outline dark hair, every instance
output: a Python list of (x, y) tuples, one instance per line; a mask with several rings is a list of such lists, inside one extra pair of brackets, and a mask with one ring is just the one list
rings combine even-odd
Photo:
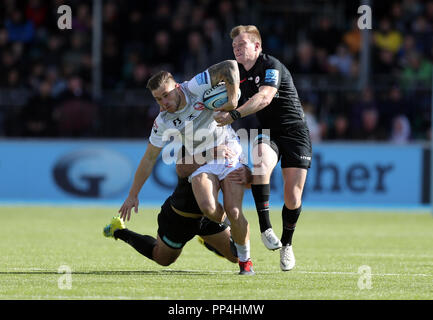
[(148, 80), (147, 85), (146, 87), (150, 90), (152, 91), (157, 89), (168, 80), (171, 79), (175, 82), (174, 78), (170, 72), (164, 71), (159, 71), (159, 72), (155, 74)]

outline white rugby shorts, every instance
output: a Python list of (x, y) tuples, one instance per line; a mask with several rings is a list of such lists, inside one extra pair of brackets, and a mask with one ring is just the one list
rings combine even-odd
[(243, 166), (242, 161), (244, 157), (243, 151), (238, 138), (234, 138), (226, 141), (225, 145), (226, 144), (236, 155), (231, 158), (223, 160), (221, 159), (217, 160), (217, 159), (203, 165), (193, 172), (189, 178), (190, 183), (192, 178), (202, 173), (207, 173), (215, 175), (218, 177), (219, 181), (223, 180), (229, 174), (233, 171)]

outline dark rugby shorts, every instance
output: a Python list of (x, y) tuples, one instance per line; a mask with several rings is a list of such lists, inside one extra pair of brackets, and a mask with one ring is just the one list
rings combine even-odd
[(216, 234), (225, 230), (227, 226), (214, 222), (203, 216), (198, 214), (193, 217), (186, 217), (179, 214), (172, 208), (170, 201), (168, 198), (162, 206), (160, 212), (158, 215), (158, 235), (167, 246), (174, 249), (180, 249), (196, 235), (203, 236)]
[(270, 130), (270, 138), (264, 134), (259, 134), (256, 138), (254, 144), (255, 145), (262, 143), (268, 144), (276, 153), (278, 157), (278, 160), (281, 160), (281, 168), (291, 168), (291, 167), (308, 169), (311, 165), (312, 155), (312, 149), (310, 136), (308, 128), (303, 122), (292, 126), (288, 129)]

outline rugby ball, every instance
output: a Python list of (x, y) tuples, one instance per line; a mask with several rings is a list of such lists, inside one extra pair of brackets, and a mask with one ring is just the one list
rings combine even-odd
[[(203, 102), (205, 107), (210, 110), (213, 110), (222, 106), (228, 101), (227, 91), (224, 83), (220, 83), (215, 86), (205, 91), (203, 95)], [(239, 89), (238, 100), (239, 100), (241, 94)]]

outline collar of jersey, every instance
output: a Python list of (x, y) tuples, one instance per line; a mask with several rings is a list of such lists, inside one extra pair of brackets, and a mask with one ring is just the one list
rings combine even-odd
[(260, 52), (260, 53), (255, 63), (252, 68), (248, 71), (245, 70), (245, 67), (244, 69), (246, 72), (248, 74), (253, 73), (256, 68), (259, 62), (260, 59), (260, 62), (263, 58), (263, 54), (264, 56), (263, 52)]

